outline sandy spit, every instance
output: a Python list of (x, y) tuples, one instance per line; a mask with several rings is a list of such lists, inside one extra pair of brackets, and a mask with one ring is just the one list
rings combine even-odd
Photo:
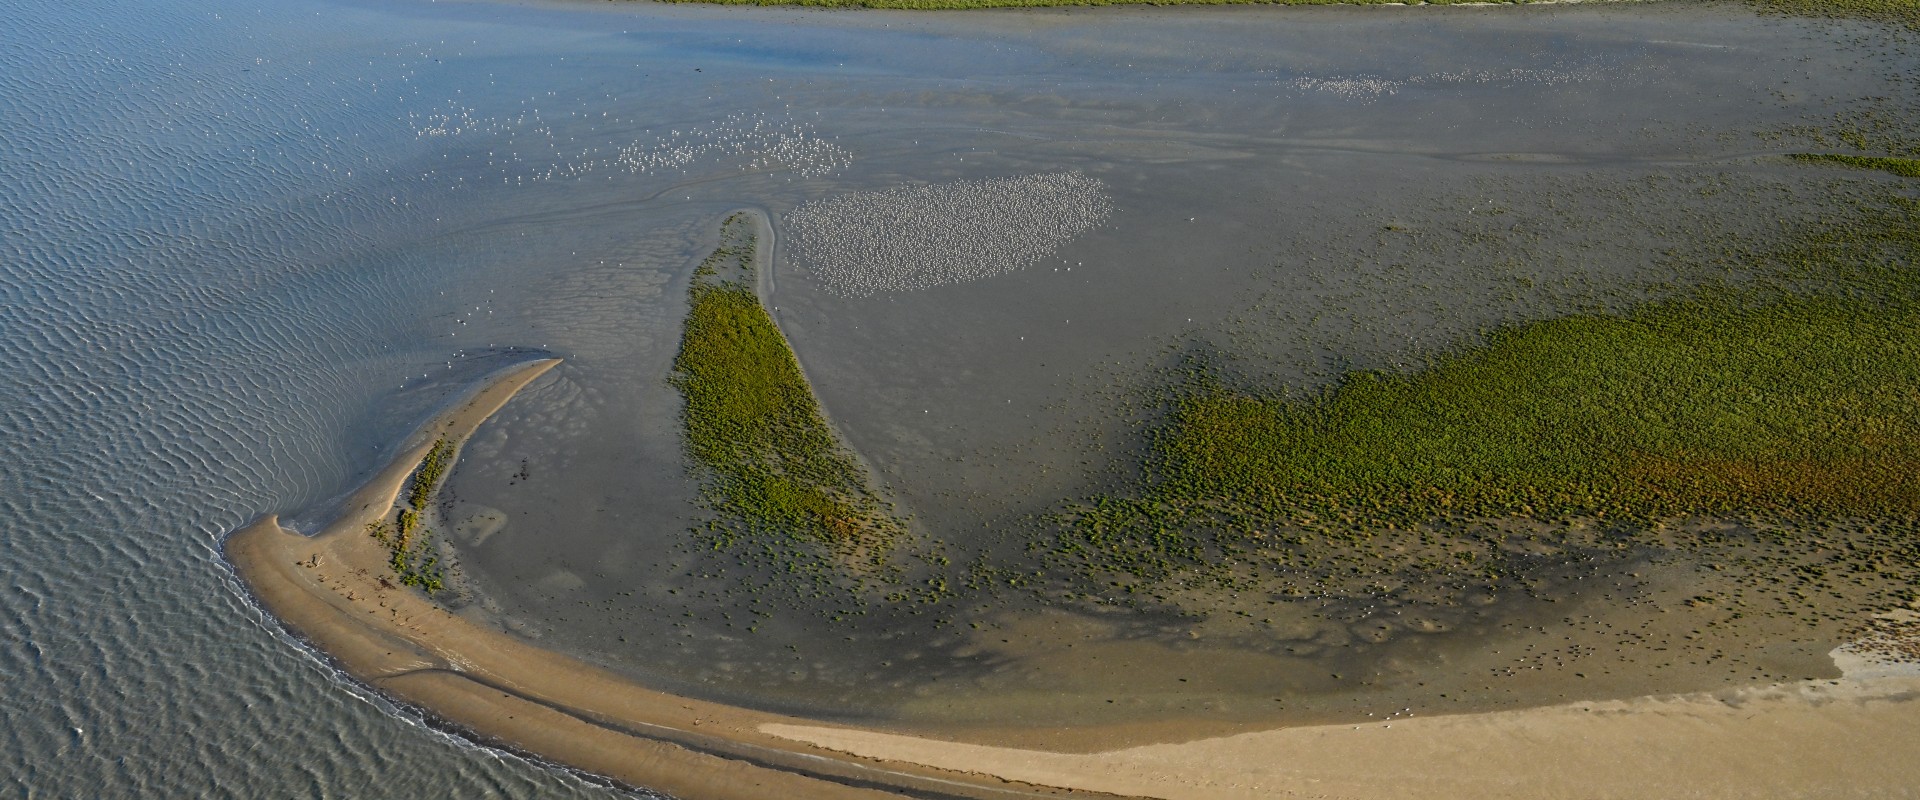
[(657, 693), (590, 665), (538, 648), (444, 610), (418, 592), (398, 586), (389, 573), (387, 549), (366, 533), (367, 523), (392, 515), (406, 480), (437, 438), (459, 444), (518, 391), (560, 362), (546, 360), (503, 370), (423, 427), (408, 448), (342, 504), (341, 515), (312, 538), (285, 528), (270, 514), (230, 535), (224, 550), (258, 600), (288, 628), (326, 654), (348, 674), (398, 701), (423, 709), (438, 722), (487, 744), (527, 753), (623, 783), (694, 800), (741, 800), (880, 797), (977, 798), (1093, 796), (1098, 793), (1050, 790), (982, 775), (853, 756), (759, 731), (766, 724), (805, 725), (806, 721)]
[(232, 534), (225, 550), (261, 604), (360, 681), (479, 741), (690, 800), (735, 800), (884, 797), (961, 798), (1124, 796), (1200, 800), (1287, 797), (1397, 798), (1899, 797), (1920, 794), (1920, 676), (1911, 669), (1848, 669), (1848, 677), (1718, 693), (1574, 704), (1525, 710), (1261, 731), (1223, 737), (1072, 753), (966, 744), (786, 717), (663, 694), (453, 614), (391, 581), (385, 548), (365, 533), (367, 523), (390, 515), (412, 470), (437, 437), (459, 444), (518, 391), (560, 362), (550, 359), (502, 370), (421, 429), (412, 445), (343, 504), (339, 518), (311, 538), (285, 528), (269, 515)]

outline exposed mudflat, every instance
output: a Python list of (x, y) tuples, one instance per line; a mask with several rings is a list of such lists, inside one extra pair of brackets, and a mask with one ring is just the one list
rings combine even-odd
[[(1782, 218), (1820, 214), (1846, 178), (1785, 163), (1780, 130), (1856, 107), (1862, 69), (1895, 86), (1899, 69), (1836, 44), (1852, 31), (1705, 7), (1659, 6), (1423, 14), (1039, 13), (966, 17), (846, 16), (858, 38), (801, 23), (780, 51), (790, 59), (817, 35), (834, 46), (833, 71), (793, 84), (782, 60), (768, 70), (766, 98), (853, 156), (829, 175), (734, 178), (674, 191), (761, 208), (775, 220), (774, 272), (763, 291), (837, 429), (871, 466), (937, 566), (908, 560), (909, 584), (938, 573), (954, 590), (941, 602), (891, 604), (782, 586), (779, 564), (704, 549), (685, 534), (701, 517), (673, 432), (674, 399), (663, 382), (684, 274), (711, 246), (719, 214), (679, 222), (680, 260), (654, 255), (660, 311), (624, 339), (618, 321), (576, 311), (609, 331), (557, 373), (567, 388), (505, 415), (456, 476), (449, 520), (490, 532), (485, 545), (460, 549), (478, 601), (515, 631), (682, 692), (783, 710), (941, 724), (1109, 722), (1195, 715), (1222, 722), (1340, 719), (1388, 708), (1477, 709), (1825, 675), (1852, 614), (1815, 625), (1726, 621), (1699, 604), (1695, 557), (1572, 550), (1540, 556), (1529, 596), (1300, 600), (1192, 589), (1166, 603), (1060, 603), (1039, 592), (1028, 545), (1047, 531), (1038, 517), (1126, 479), (1144, 414), (1139, 393), (1186, 353), (1212, 351), (1246, 378), (1309, 392), (1350, 369), (1406, 366), (1494, 325), (1635, 303), (1709, 276), (1728, 242), (1766, 242)], [(1093, 229), (1034, 216), (1017, 201), (997, 220), (977, 187), (1065, 173), (1098, 183), (1103, 216)], [(947, 228), (991, 239), (963, 265), (937, 246)], [(752, 52), (752, 16), (730, 30)]]

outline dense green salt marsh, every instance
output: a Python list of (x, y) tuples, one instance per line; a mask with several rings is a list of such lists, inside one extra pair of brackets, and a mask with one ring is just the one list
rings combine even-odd
[(1616, 313), (1588, 313), (1496, 328), (1407, 370), (1356, 370), (1320, 391), (1292, 392), (1235, 379), (1208, 357), (1187, 358), (1156, 395), (1137, 484), (1069, 506), (1051, 551), (1061, 571), (1080, 574), (1063, 585), (1122, 591), (1131, 605), (1252, 616), (1232, 595), (1316, 597), (1336, 605), (1387, 602), (1439, 609), (1512, 591), (1525, 595), (1566, 580), (1569, 564), (1594, 574), (1646, 563), (1683, 565), (1698, 593), (1667, 599), (1720, 610), (1730, 631), (1768, 614), (1820, 628), (1841, 622), (1834, 608), (1888, 608), (1912, 601), (1920, 550), (1920, 273), (1920, 202), (1907, 187), (1876, 184), (1763, 248), (1729, 247), (1714, 266), (1722, 277)]
[(751, 219), (737, 213), (722, 224), (722, 244), (694, 270), (689, 291), (690, 307), (671, 382), (685, 397), (683, 420), (688, 453), (706, 475), (705, 498), (719, 517), (709, 529), (729, 539), (737, 535), (790, 537), (879, 564), (902, 528), (869, 485), (867, 473), (827, 424), (820, 406), (791, 349), (757, 294), (757, 243)]
[(1910, 269), (1920, 239), (1913, 200), (1895, 195), (1849, 224), (1817, 230), (1791, 249), (1756, 256), (1741, 266), (1762, 276), (1701, 289), (1619, 315), (1586, 315), (1495, 330), (1484, 344), (1444, 354), (1416, 373), (1352, 373), (1332, 389), (1307, 399), (1225, 387), (1201, 377), (1177, 391), (1169, 424), (1155, 439), (1159, 498), (1215, 497), (1229, 505), (1411, 519), (1450, 514), (1580, 515), (1646, 521), (1682, 514), (1785, 513), (1863, 515), (1920, 511), (1914, 483), (1920, 412), (1920, 284)]

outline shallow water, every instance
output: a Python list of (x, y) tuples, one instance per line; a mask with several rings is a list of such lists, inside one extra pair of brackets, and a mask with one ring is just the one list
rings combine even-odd
[[(259, 513), (280, 512), (307, 526), (437, 403), (489, 366), (539, 351), (569, 359), (478, 437), (451, 485), (454, 522), (498, 514), (455, 531), (470, 583), (514, 629), (687, 690), (827, 713), (881, 713), (944, 675), (1012, 681), (994, 664), (952, 655), (974, 645), (856, 627), (858, 647), (817, 646), (797, 668), (773, 663), (769, 650), (818, 637), (810, 617), (763, 639), (740, 636), (710, 612), (727, 601), (675, 547), (697, 510), (674, 436), (675, 396), (663, 379), (677, 339), (687, 275), (730, 208), (783, 212), (808, 199), (915, 184), (1075, 170), (1110, 187), (1114, 216), (1027, 270), (955, 286), (853, 299), (820, 290), (798, 262), (778, 257), (770, 297), (835, 422), (927, 532), (962, 552), (990, 547), (999, 522), (1085, 492), (1127, 420), (1116, 394), (1167, 343), (1185, 335), (1253, 341), (1267, 371), (1309, 387), (1337, 364), (1385, 364), (1491, 322), (1546, 313), (1587, 285), (1650, 278), (1645, 253), (1693, 234), (1595, 213), (1646, 204), (1645, 222), (1713, 180), (1790, 197), (1810, 184), (1750, 156), (1773, 149), (1748, 132), (1828, 115), (1828, 103), (1878, 93), (1910, 64), (1839, 46), (1816, 26), (1706, 8), (1117, 10), (965, 15), (829, 14), (756, 9), (180, 0), (163, 4), (27, 3), (0, 32), (0, 444), (0, 524), (7, 536), (0, 593), (0, 776), (22, 796), (586, 796), (605, 789), (439, 735), (343, 682), (254, 611), (217, 553), (218, 537)], [(1489, 247), (1476, 196), (1522, 219), (1547, 289), (1508, 298), (1497, 269), (1426, 270)], [(1434, 233), (1418, 247), (1356, 236), (1390, 222)], [(1693, 177), (1640, 191), (1622, 183), (1667, 173)], [(1329, 270), (1328, 252), (1390, 255)]]

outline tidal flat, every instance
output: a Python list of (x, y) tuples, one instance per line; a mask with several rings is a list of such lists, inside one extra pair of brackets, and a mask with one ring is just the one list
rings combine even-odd
[[(862, 73), (814, 81), (798, 95), (825, 112), (810, 123), (854, 158), (801, 189), (722, 193), (773, 220), (761, 297), (794, 349), (824, 412), (909, 531), (886, 583), (835, 588), (832, 576), (793, 577), (792, 559), (689, 532), (709, 524), (675, 434), (668, 327), (610, 359), (573, 359), (555, 374), (617, 369), (625, 395), (580, 372), (604, 410), (569, 417), (577, 439), (555, 435), (553, 409), (507, 410), (453, 478), (449, 518), (488, 532), (484, 544), (457, 549), (476, 604), (523, 634), (678, 692), (794, 713), (990, 728), (1200, 719), (1227, 726), (1362, 718), (1383, 708), (1464, 711), (1836, 675), (1827, 654), (1891, 598), (1884, 585), (1848, 595), (1812, 626), (1765, 616), (1731, 627), (1696, 573), (1716, 560), (1619, 546), (1615, 515), (1523, 514), (1519, 505), (1458, 511), (1482, 527), (1439, 545), (1419, 525), (1459, 519), (1409, 508), (1398, 529), (1306, 551), (1328, 571), (1365, 568), (1367, 580), (1276, 582), (1248, 561), (1208, 575), (1145, 569), (1135, 545), (1108, 544), (1103, 562), (1072, 543), (1089, 507), (1126, 496), (1153, 467), (1171, 379), (1195, 368), (1278, 404), (1301, 403), (1360, 374), (1411, 375), (1498, 330), (1579, 314), (1619, 315), (1727, 281), (1739, 254), (1788, 246), (1802, 230), (1901, 184), (1795, 163), (1840, 116), (1884, 108), (1859, 88), (1863, 68), (1889, 86), (1904, 85), (1903, 60), (1877, 58), (1906, 34), (1865, 23), (1809, 23), (1712, 5), (1627, 8), (1431, 10), (1393, 16), (1366, 10), (844, 17), (852, 26), (903, 24), (926, 51), (909, 70), (873, 35)], [(886, 193), (1064, 173), (1097, 183), (1103, 215), (1097, 227), (992, 258), (997, 266), (952, 279), (903, 276), (895, 252), (862, 284), (859, 241), (938, 242), (952, 208), (916, 200), (886, 211)], [(687, 219), (685, 253), (658, 297), (673, 299), (719, 236), (719, 212)], [(1761, 533), (1712, 521), (1710, 508), (1678, 505), (1730, 560)], [(1006, 54), (981, 76), (959, 54), (972, 41), (991, 41)], [(807, 217), (809, 241), (846, 243), (796, 249), (783, 223), (789, 210)], [(1189, 560), (1220, 557), (1211, 533), (1176, 542)], [(1354, 488), (1382, 507), (1403, 502), (1399, 484)], [(1374, 574), (1396, 558), (1425, 563), (1425, 573)], [(636, 415), (613, 428), (584, 421), (626, 406)], [(993, 238), (993, 217), (968, 216), (968, 236)], [(1208, 40), (1204, 59), (1175, 43)]]

